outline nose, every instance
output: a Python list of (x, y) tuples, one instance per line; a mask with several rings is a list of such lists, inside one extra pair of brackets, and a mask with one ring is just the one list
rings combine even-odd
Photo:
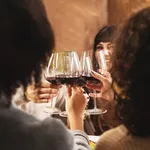
[(108, 49), (104, 49), (104, 54), (105, 56), (109, 56), (109, 53)]

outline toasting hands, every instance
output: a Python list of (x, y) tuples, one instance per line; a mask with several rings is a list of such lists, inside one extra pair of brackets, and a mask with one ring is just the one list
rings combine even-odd
[(25, 93), (27, 98), (30, 100), (34, 101), (38, 103), (42, 103), (50, 101), (53, 97), (57, 96), (57, 95), (59, 88), (63, 87), (60, 85), (54, 85), (50, 83), (44, 82), (43, 81), (40, 85), (35, 87), (34, 85), (29, 85), (27, 88)]
[(87, 85), (87, 88), (98, 91), (100, 93), (90, 93), (89, 96), (94, 97), (103, 98), (107, 100), (112, 101), (114, 98), (114, 93), (111, 87), (112, 81), (112, 79), (110, 73), (107, 71), (105, 71), (105, 75), (100, 74), (94, 71), (91, 72), (93, 73), (91, 73), (93, 77), (101, 81), (100, 82), (99, 84), (95, 84), (89, 83), (87, 81), (86, 87)]

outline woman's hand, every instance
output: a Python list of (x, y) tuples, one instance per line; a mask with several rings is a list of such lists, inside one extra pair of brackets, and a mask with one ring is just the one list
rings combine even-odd
[(100, 74), (94, 71), (91, 72), (93, 73), (91, 73), (93, 77), (101, 81), (100, 82), (99, 84), (95, 84), (89, 83), (86, 84), (87, 88), (98, 91), (100, 93), (90, 93), (89, 96), (94, 97), (103, 98), (107, 100), (112, 101), (114, 98), (114, 93), (111, 87), (112, 81), (112, 80), (111, 76), (109, 72), (105, 71), (105, 75)]
[(70, 125), (70, 129), (75, 130), (84, 130), (83, 127), (83, 123), (84, 111), (87, 104), (87, 100), (83, 92), (84, 92), (82, 88), (78, 87), (67, 87), (67, 91), (66, 106), (66, 110), (67, 112)]
[(57, 96), (57, 94), (60, 87), (61, 89), (61, 85), (54, 85), (50, 83), (46, 82), (41, 83), (39, 86), (35, 87), (34, 85), (29, 85), (26, 90), (25, 94), (27, 98), (28, 99), (34, 101), (38, 103), (42, 103), (50, 101), (53, 97)]

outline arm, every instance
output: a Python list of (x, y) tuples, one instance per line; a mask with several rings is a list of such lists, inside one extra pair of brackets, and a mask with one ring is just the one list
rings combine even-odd
[[(38, 120), (32, 116), (25, 113), (17, 109), (12, 108), (8, 109), (1, 109), (0, 112), (1, 116), (0, 121), (2, 121), (2, 127), (0, 133), (1, 138), (4, 139), (5, 137), (8, 139), (7, 142), (8, 144), (3, 145), (9, 146), (13, 149), (23, 149), (34, 150), (32, 149), (49, 150), (47, 149), (56, 150), (90, 150), (89, 146), (88, 145), (88, 139), (85, 133), (80, 131), (72, 131), (68, 130), (65, 126), (60, 120), (52, 118), (48, 118), (43, 121)], [(17, 144), (9, 144), (10, 143), (9, 142), (13, 143), (14, 140), (14, 142), (21, 141), (16, 145)]]
[(70, 129), (73, 130), (79, 130), (83, 131), (84, 129), (83, 125), (84, 111), (87, 103), (82, 89), (78, 87), (68, 87), (67, 91), (66, 104), (66, 110), (67, 112), (70, 125)]
[(88, 138), (86, 134), (82, 131), (77, 130), (69, 131), (60, 120), (49, 118), (50, 119), (46, 119), (42, 124), (43, 127), (42, 127), (50, 137), (47, 139), (53, 138), (54, 143), (51, 143), (51, 148), (54, 149), (60, 149), (61, 147), (61, 150), (90, 150), (90, 148), (88, 144)]
[(88, 136), (83, 132), (84, 130), (84, 125), (83, 120), (84, 116), (84, 112), (87, 102), (87, 101), (83, 93), (83, 90), (81, 88), (75, 87), (68, 87), (68, 92), (66, 100), (66, 110), (68, 114), (68, 117), (70, 125), (71, 132), (73, 133), (74, 137), (74, 141), (75, 145), (74, 149), (76, 150), (80, 149), (81, 150), (90, 150), (89, 144), (88, 141)]

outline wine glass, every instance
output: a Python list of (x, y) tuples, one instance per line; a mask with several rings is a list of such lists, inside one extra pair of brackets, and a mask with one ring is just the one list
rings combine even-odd
[[(52, 54), (49, 60), (48, 65), (46, 69), (45, 76), (46, 80), (52, 84), (59, 84), (59, 82), (57, 82), (55, 72), (56, 74), (56, 70), (57, 60), (58, 62), (57, 58), (57, 54), (56, 53), (52, 53)], [(54, 114), (58, 114), (62, 111), (60, 109), (55, 107), (56, 103), (56, 97), (54, 98), (52, 98), (51, 101), (50, 101), (48, 106), (45, 106), (43, 111), (46, 113), (49, 113), (50, 115)]]
[[(62, 51), (64, 52), (60, 52), (56, 53), (56, 57), (57, 61), (55, 72), (55, 77), (57, 82), (62, 84), (69, 85), (78, 85), (80, 83), (81, 71), (79, 58), (76, 52), (74, 51)], [(60, 111), (60, 116), (65, 117), (67, 117), (67, 112), (65, 111), (61, 112)], [(65, 90), (64, 93), (67, 93)]]
[(62, 51), (64, 52), (60, 52), (56, 53), (56, 57), (57, 61), (55, 73), (56, 79), (56, 81), (61, 83), (62, 84), (71, 85), (78, 84), (78, 82), (80, 79), (81, 74), (80, 63), (77, 53), (74, 51)]
[[(89, 82), (93, 84), (101, 84), (101, 82), (97, 79), (95, 79), (91, 74), (92, 69), (93, 71), (93, 66), (91, 58), (89, 52), (83, 52), (83, 54), (82, 54), (80, 62), (81, 62), (81, 71), (82, 77), (85, 82)], [(95, 96), (94, 99), (94, 107), (95, 108), (86, 110), (86, 113), (91, 115), (95, 115), (102, 114), (106, 113), (107, 111), (108, 110), (104, 109), (97, 108), (96, 100), (97, 100)], [(106, 65), (104, 66), (103, 66), (105, 62), (104, 54), (103, 53), (99, 55), (100, 57), (100, 62), (102, 62), (101, 65), (101, 69), (103, 70), (102, 73), (104, 74), (106, 70), (104, 69), (106, 69)], [(96, 94), (96, 90), (92, 90), (94, 91), (92, 92)]]

